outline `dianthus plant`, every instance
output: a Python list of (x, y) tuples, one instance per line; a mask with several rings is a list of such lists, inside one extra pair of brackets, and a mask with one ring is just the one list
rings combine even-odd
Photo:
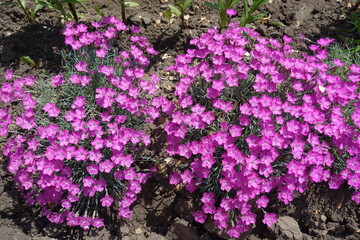
[[(86, 230), (92, 227), (100, 227), (104, 225), (100, 209), (117, 206), (119, 216), (123, 218), (131, 218), (130, 207), (150, 173), (143, 171), (144, 151), (150, 143), (150, 137), (145, 131), (145, 124), (160, 115), (158, 109), (150, 104), (157, 90), (156, 84), (160, 79), (155, 75), (150, 76), (144, 71), (150, 62), (147, 55), (156, 55), (156, 51), (151, 47), (146, 38), (138, 35), (140, 31), (137, 27), (127, 28), (124, 23), (113, 17), (107, 17), (101, 22), (93, 22), (91, 28), (85, 25), (69, 23), (64, 30), (65, 40), (71, 49), (63, 52), (63, 72), (49, 79), (36, 79), (32, 76), (15, 78), (10, 70), (5, 74), (6, 81), (1, 88), (1, 101), (6, 104), (15, 103), (19, 106), (23, 106), (23, 111), (13, 117), (8, 108), (1, 108), (0, 113), (1, 136), (9, 137), (3, 152), (8, 159), (8, 170), (13, 173), (20, 190), (24, 192), (27, 203), (41, 205), (44, 214), (51, 222), (64, 223), (70, 226), (79, 226)], [(126, 42), (131, 46), (115, 51), (115, 39), (128, 36)]]
[[(334, 40), (325, 38), (310, 46), (308, 54), (296, 52), (291, 46), (292, 38), (284, 36), (282, 42), (271, 38), (266, 40), (253, 30), (233, 25), (220, 34), (216, 29), (211, 29), (200, 37), (191, 41), (195, 47), (176, 58), (175, 64), (167, 69), (179, 73), (179, 82), (175, 89), (175, 94), (178, 98), (176, 108), (165, 128), (168, 135), (167, 153), (175, 157), (181, 157), (187, 164), (181, 164), (170, 176), (170, 183), (175, 185), (182, 184), (190, 193), (198, 189), (202, 195), (202, 208), (192, 214), (197, 222), (204, 223), (209, 216), (213, 219), (218, 228), (226, 230), (231, 237), (237, 237), (255, 223), (257, 218), (269, 227), (277, 221), (276, 213), (267, 212), (270, 199), (266, 196), (270, 191), (277, 192), (278, 199), (286, 204), (293, 200), (294, 191), (303, 193), (309, 183), (328, 182), (330, 188), (338, 188), (344, 181), (356, 190), (352, 198), (355, 202), (360, 203), (359, 119), (360, 115), (359, 87), (360, 75), (360, 67), (354, 64), (345, 64), (337, 58), (330, 63), (324, 63), (328, 57), (326, 47)], [(341, 70), (343, 77), (334, 74), (336, 70)], [(343, 164), (343, 169), (333, 167)]]

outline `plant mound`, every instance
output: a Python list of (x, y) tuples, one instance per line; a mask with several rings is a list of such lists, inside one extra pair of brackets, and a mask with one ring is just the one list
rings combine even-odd
[[(127, 28), (124, 23), (113, 17), (109, 17), (100, 22), (93, 22), (91, 27), (81, 24), (69, 23), (63, 32), (66, 42), (72, 48), (62, 52), (63, 62), (63, 72), (51, 78), (37, 79), (31, 76), (24, 78), (15, 78), (10, 69), (5, 76), (7, 81), (1, 88), (0, 98), (3, 103), (22, 104), (23, 113), (11, 113), (7, 107), (0, 110), (1, 136), (12, 136), (4, 148), (4, 155), (9, 158), (8, 169), (13, 174), (20, 190), (24, 192), (27, 203), (41, 205), (44, 214), (50, 221), (88, 229), (92, 226), (99, 227), (104, 225), (100, 209), (117, 205), (119, 217), (131, 218), (130, 206), (136, 200), (136, 196), (141, 190), (141, 186), (149, 176), (148, 165), (144, 163), (146, 159), (145, 151), (150, 142), (150, 136), (145, 131), (145, 124), (154, 120), (159, 114), (159, 110), (150, 104), (157, 91), (156, 83), (161, 79), (154, 75), (149, 76), (145, 71), (150, 62), (148, 56), (157, 54), (145, 38), (139, 35), (140, 31), (137, 27)], [(125, 36), (130, 44), (127, 49), (116, 49), (115, 39)]]
[(182, 163), (170, 177), (170, 183), (175, 185), (182, 184), (190, 193), (198, 189), (202, 192), (202, 209), (192, 214), (197, 222), (204, 223), (207, 217), (211, 216), (218, 228), (227, 230), (228, 236), (235, 237), (248, 230), (251, 224), (255, 224), (257, 216), (261, 217), (264, 224), (270, 226), (277, 221), (276, 214), (265, 211), (269, 203), (268, 193), (277, 192), (278, 199), (286, 204), (293, 200), (294, 191), (304, 193), (309, 183), (329, 182), (329, 188), (336, 189), (344, 182), (355, 189), (352, 199), (360, 204), (359, 120), (360, 108), (359, 93), (360, 67), (354, 64), (345, 64), (337, 58), (330, 62), (326, 48), (334, 40), (325, 38), (309, 46), (308, 53), (295, 52), (291, 44), (294, 40), (284, 35), (283, 42), (272, 39), (265, 39), (253, 30), (232, 25), (221, 33), (215, 28), (209, 30), (200, 37), (189, 42), (195, 47), (175, 59), (176, 63), (167, 70), (178, 72), (179, 80), (174, 92), (178, 99), (176, 108), (165, 128), (168, 135), (167, 153), (182, 158)]

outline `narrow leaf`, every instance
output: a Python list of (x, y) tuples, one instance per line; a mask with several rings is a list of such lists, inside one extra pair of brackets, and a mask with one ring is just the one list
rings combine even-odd
[(254, 0), (254, 3), (250, 10), (250, 13), (252, 13), (257, 10), (263, 5), (269, 1), (270, 0)]
[(139, 4), (134, 2), (125, 2), (125, 6), (128, 7), (135, 7), (139, 6)]
[(248, 7), (249, 3), (248, 5), (248, 0), (244, 0), (244, 6), (243, 15), (242, 16), (246, 19), (248, 19), (249, 15), (249, 11)]
[(40, 1), (37, 3), (47, 8), (53, 9), (57, 9), (57, 7), (56, 6), (51, 4), (47, 2), (41, 1)]
[(177, 8), (174, 6), (170, 4), (168, 6), (174, 14), (178, 16), (179, 18), (181, 15), (181, 11)]
[(36, 14), (36, 12), (43, 8), (43, 5), (39, 4), (36, 4), (35, 8), (34, 9), (34, 14)]
[(32, 59), (28, 56), (24, 56), (20, 57), (20, 60), (25, 62), (32, 66), (35, 66), (36, 65), (34, 60)]
[(16, 5), (16, 3), (12, 2), (3, 2), (5, 3), (0, 3), (0, 6), (11, 5)]
[(164, 12), (164, 17), (167, 18), (170, 22), (170, 20), (172, 16), (172, 12), (170, 8), (167, 8)]
[(184, 11), (185, 10), (189, 7), (192, 2), (192, 0), (186, 0), (183, 6)]
[(21, 4), (22, 8), (26, 9), (26, 0), (19, 0), (17, 1)]
[(240, 0), (234, 0), (230, 3), (229, 8), (233, 8), (239, 1), (240, 3)]
[(204, 2), (204, 6), (205, 5), (215, 10), (220, 10), (220, 6), (217, 4), (208, 2)]
[(266, 11), (265, 13), (261, 13), (251, 17), (251, 18), (250, 22), (254, 22), (260, 19), (265, 17), (267, 15)]
[(95, 2), (93, 6), (96, 12), (100, 17), (104, 17), (104, 14), (97, 5)]

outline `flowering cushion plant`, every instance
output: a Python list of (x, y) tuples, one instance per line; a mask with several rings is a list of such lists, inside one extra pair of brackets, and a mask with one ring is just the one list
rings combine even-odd
[[(157, 91), (156, 85), (160, 78), (155, 75), (149, 76), (144, 72), (149, 63), (148, 55), (156, 55), (156, 51), (151, 47), (146, 38), (139, 35), (140, 30), (136, 27), (129, 29), (120, 21), (113, 17), (109, 17), (100, 22), (93, 22), (91, 27), (81, 24), (69, 23), (64, 30), (65, 40), (72, 50), (63, 52), (63, 72), (48, 80), (37, 79), (33, 77), (15, 78), (9, 69), (4, 77), (7, 81), (1, 88), (0, 98), (3, 103), (22, 103), (23, 112), (13, 117), (8, 108), (1, 108), (0, 113), (0, 136), (8, 136), (10, 126), (12, 134), (2, 152), (9, 158), (8, 169), (13, 174), (20, 190), (24, 192), (27, 203), (40, 205), (45, 216), (52, 222), (59, 223), (63, 222), (70, 226), (78, 226), (88, 230), (91, 226), (100, 227), (105, 224), (99, 214), (99, 210), (104, 207), (117, 206), (119, 217), (131, 218), (130, 207), (149, 175), (141, 164), (142, 153), (150, 143), (150, 136), (145, 132), (144, 123), (151, 122), (159, 115), (159, 109), (151, 104)], [(116, 50), (114, 40), (121, 35), (129, 36), (130, 45), (128, 49)]]
[[(189, 160), (186, 167), (180, 166), (170, 177), (170, 183), (175, 185), (182, 184), (190, 192), (200, 189), (202, 193), (202, 209), (192, 214), (197, 222), (204, 223), (207, 217), (211, 215), (218, 228), (227, 230), (228, 236), (235, 237), (248, 230), (250, 225), (256, 222), (256, 208), (263, 209), (263, 223), (270, 226), (276, 222), (276, 214), (265, 212), (269, 202), (267, 195), (270, 191), (277, 191), (278, 199), (286, 204), (293, 200), (294, 190), (303, 193), (309, 183), (329, 182), (329, 188), (337, 188), (345, 181), (356, 190), (353, 196), (355, 202), (360, 203), (359, 141), (358, 135), (360, 126), (358, 122), (360, 67), (354, 64), (345, 66), (338, 58), (327, 64), (328, 54), (325, 48), (334, 40), (325, 38), (309, 47), (313, 54), (296, 53), (291, 45), (292, 39), (284, 35), (282, 42), (271, 38), (267, 40), (251, 29), (239, 27), (234, 24), (220, 34), (217, 29), (210, 29), (199, 38), (190, 42), (196, 47), (177, 57), (174, 65), (167, 69), (176, 72), (181, 76), (174, 93), (178, 97), (177, 106), (165, 127), (168, 137), (167, 152), (173, 156), (180, 156)], [(334, 169), (340, 162), (346, 162), (342, 169)], [(334, 74), (335, 70), (341, 71), (345, 77)]]

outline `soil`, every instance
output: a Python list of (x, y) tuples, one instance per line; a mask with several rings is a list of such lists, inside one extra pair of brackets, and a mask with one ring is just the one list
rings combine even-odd
[[(193, 195), (174, 188), (167, 183), (166, 174), (156, 174), (143, 188), (138, 200), (133, 206), (133, 220), (120, 221), (109, 213), (107, 228), (87, 232), (49, 223), (41, 214), (40, 209), (27, 207), (6, 168), (6, 160), (0, 156), (0, 240), (19, 239), (49, 240), (54, 239), (121, 239), (125, 240), (138, 239), (201, 239), (205, 240), (228, 239), (223, 233), (215, 230), (211, 223), (203, 225), (195, 223), (191, 214), (198, 204)], [(360, 239), (360, 208), (350, 200), (352, 190), (345, 186), (337, 190), (329, 190), (324, 185), (311, 185), (305, 194), (300, 195), (288, 206), (274, 200), (269, 209), (280, 216), (279, 223), (269, 229), (259, 221), (254, 228), (241, 238), (246, 239)], [(14, 69), (15, 75), (22, 76), (31, 74), (37, 77), (45, 73), (53, 74), (60, 70), (61, 59), (58, 53), (64, 46), (64, 39), (60, 32), (61, 22), (54, 11), (45, 10), (38, 14), (37, 22), (30, 25), (19, 7), (15, 6), (0, 7), (0, 76), (9, 68)], [(127, 10), (127, 22), (140, 25), (145, 35), (160, 54), (157, 58), (153, 59), (150, 71), (156, 71), (161, 75), (163, 80), (160, 87), (163, 94), (170, 94), (176, 82), (175, 78), (165, 71), (166, 66), (172, 65), (175, 56), (184, 52), (190, 47), (189, 40), (198, 36), (212, 26), (217, 24), (218, 17), (216, 12), (204, 6), (202, 0), (194, 0), (187, 14), (189, 15), (188, 28), (181, 30), (178, 19), (172, 19), (171, 23), (162, 16), (168, 0), (133, 0), (141, 6)], [(313, 40), (323, 37), (336, 37), (340, 35), (359, 39), (359, 35), (349, 33), (343, 30), (349, 28), (346, 18), (350, 7), (356, 0), (271, 0), (259, 10), (268, 12), (270, 17), (268, 20), (249, 25), (267, 37), (279, 38), (285, 34), (298, 39), (303, 33), (309, 39)], [(80, 21), (87, 22), (99, 19), (92, 5), (97, 4), (105, 16), (114, 15), (120, 18), (120, 7), (117, 1), (111, 0), (104, 1), (94, 0), (86, 3), (88, 9)], [(18, 59), (23, 56), (30, 56), (37, 65), (33, 67)], [(0, 139), (0, 147), (6, 140)], [(4, 80), (0, 78), (0, 85)], [(84, 12), (83, 8), (78, 11)]]

